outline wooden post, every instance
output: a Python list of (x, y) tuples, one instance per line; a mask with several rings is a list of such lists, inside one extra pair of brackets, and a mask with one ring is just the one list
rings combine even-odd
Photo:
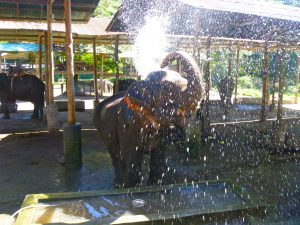
[[(98, 92), (97, 79), (97, 60), (96, 43), (96, 38), (94, 38), (93, 41), (93, 58), (94, 80), (94, 89), (95, 97), (94, 104), (94, 108), (95, 110), (96, 106), (99, 102)], [(102, 80), (101, 84), (103, 82)]]
[(49, 104), (54, 104), (53, 87), (54, 69), (54, 62), (53, 45), (52, 26), (52, 14), (53, 14), (52, 10), (52, 6), (53, 0), (47, 0), (47, 22), (48, 32), (47, 31), (48, 38), (48, 61), (49, 65), (48, 70), (48, 82), (49, 88), (48, 92)]
[[(226, 109), (231, 103), (231, 97), (230, 93), (231, 87), (231, 81), (230, 83), (231, 79), (232, 65), (232, 49), (230, 44), (229, 48), (229, 52), (227, 65), (227, 69), (226, 86)], [(228, 114), (228, 110), (226, 110), (227, 112)], [(225, 115), (227, 115), (226, 113)]]
[(282, 119), (283, 111), (283, 97), (284, 79), (284, 73), (285, 55), (286, 53), (284, 49), (281, 49), (280, 60), (279, 67), (280, 65), (279, 78), (279, 85), (278, 102), (277, 119), (279, 121), (283, 120)]
[(104, 55), (102, 52), (101, 57), (101, 82), (102, 80), (101, 89), (101, 93), (100, 91), (102, 97), (103, 95), (103, 89), (104, 75)]
[(263, 81), (262, 96), (262, 100), (261, 111), (260, 120), (262, 121), (266, 120), (266, 105), (268, 104), (269, 98), (268, 90), (269, 88), (269, 75), (268, 68), (269, 70), (268, 53), (268, 43), (269, 42), (265, 41), (264, 50), (263, 68)]
[(206, 61), (204, 71), (205, 90), (205, 94), (204, 105), (202, 102), (201, 105), (202, 109), (201, 109), (204, 113), (202, 114), (204, 114), (201, 119), (201, 125), (202, 123), (201, 130), (201, 141), (204, 142), (210, 134), (210, 121), (209, 102), (210, 82), (210, 63), (209, 58), (210, 60), (211, 37), (208, 37), (206, 47)]
[(237, 46), (237, 50), (236, 65), (235, 80), (235, 93), (234, 104), (237, 104), (238, 100), (237, 102), (237, 93), (238, 79), (239, 71), (240, 55), (240, 50), (239, 46)]
[(280, 60), (279, 67), (280, 65), (279, 78), (279, 88), (278, 101), (277, 120), (275, 126), (275, 147), (279, 148), (277, 149), (282, 149), (284, 146), (285, 142), (286, 126), (283, 120), (282, 121), (283, 109), (283, 98), (284, 78), (284, 68), (286, 60), (285, 61), (286, 54), (284, 49), (281, 49)]
[(48, 80), (49, 72), (49, 61), (48, 46), (49, 42), (48, 44), (48, 35), (47, 33), (49, 32), (44, 32), (44, 37), (45, 41), (44, 39), (45, 47), (45, 76), (43, 78), (44, 82), (45, 80), (46, 86), (45, 84), (46, 88), (45, 93), (46, 97), (45, 95), (46, 101), (46, 106), (50, 105), (49, 104), (49, 78)]
[(42, 37), (44, 36), (40, 35), (39, 35), (38, 39), (39, 49), (39, 55), (38, 60), (39, 58), (38, 62), (39, 68), (39, 77), (42, 81), (43, 80), (42, 67), (42, 56), (43, 58), (42, 53)]
[(75, 110), (75, 104), (74, 83), (74, 72), (73, 51), (73, 41), (72, 37), (71, 16), (71, 4), (70, 0), (64, 0), (64, 13), (65, 17), (66, 39), (66, 60), (67, 64), (66, 73), (67, 91), (68, 103), (68, 124), (70, 125), (74, 125), (76, 121)]
[(299, 87), (300, 71), (300, 52), (298, 52), (298, 64), (296, 76), (295, 83), (295, 97), (294, 104), (299, 104)]
[(275, 61), (274, 70), (273, 81), (272, 88), (273, 90), (272, 95), (272, 99), (270, 107), (270, 111), (273, 111), (275, 108), (275, 99), (276, 85), (278, 74), (278, 73), (280, 69), (278, 65), (280, 64), (279, 48), (277, 48), (276, 56)]
[(114, 56), (116, 69), (115, 73), (116, 73), (115, 75), (116, 79), (115, 84), (115, 88), (114, 93), (118, 93), (119, 89), (119, 58), (118, 54), (119, 44), (119, 35), (116, 36), (115, 49)]

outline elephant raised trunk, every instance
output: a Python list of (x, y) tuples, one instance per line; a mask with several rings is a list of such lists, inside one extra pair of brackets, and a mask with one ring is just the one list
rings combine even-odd
[(175, 51), (177, 52), (172, 52), (168, 54), (161, 64), (161, 68), (164, 68), (168, 66), (172, 61), (176, 60), (180, 62), (181, 62), (181, 69), (180, 73), (183, 78), (187, 79), (187, 87), (186, 89), (182, 91), (181, 95), (182, 103), (181, 108), (183, 109), (187, 109), (194, 110), (197, 106), (201, 99), (202, 95), (202, 77), (198, 66), (195, 61), (188, 53), (179, 51)]

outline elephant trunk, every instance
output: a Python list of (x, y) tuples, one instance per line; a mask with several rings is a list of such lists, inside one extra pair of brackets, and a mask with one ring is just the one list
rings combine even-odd
[(196, 108), (202, 97), (202, 79), (201, 74), (196, 62), (195, 61), (188, 53), (179, 51), (175, 51), (168, 54), (164, 60), (161, 65), (161, 68), (168, 66), (170, 62), (176, 60), (181, 62), (181, 67), (182, 69), (180, 73), (183, 78), (187, 79), (188, 83), (186, 89), (182, 91), (181, 95), (182, 101), (182, 105), (180, 106), (186, 110), (193, 110)]

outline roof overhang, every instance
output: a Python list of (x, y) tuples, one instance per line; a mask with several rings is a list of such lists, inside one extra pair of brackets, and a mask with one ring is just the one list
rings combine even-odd
[(168, 18), (168, 22), (167, 33), (174, 35), (200, 36), (252, 40), (262, 40), (288, 42), (300, 42), (300, 8), (269, 3), (264, 3), (260, 1), (232, 0), (142, 0), (124, 0), (123, 3), (107, 28), (108, 32), (120, 32), (124, 31), (137, 32), (146, 22), (146, 17), (157, 16), (163, 16)]
[[(0, 19), (25, 20), (47, 20), (47, 0), (0, 0)], [(91, 17), (93, 13), (99, 2), (99, 0), (71, 0), (72, 20), (74, 22), (87, 22)], [(53, 19), (56, 21), (60, 21), (64, 20), (64, 0), (55, 0), (53, 4)]]

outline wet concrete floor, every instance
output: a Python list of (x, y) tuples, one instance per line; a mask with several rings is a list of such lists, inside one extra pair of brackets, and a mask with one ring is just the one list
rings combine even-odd
[[(26, 194), (35, 193), (67, 192), (72, 191), (83, 191), (109, 189), (113, 188), (113, 171), (110, 158), (102, 141), (92, 126), (92, 111), (88, 110), (84, 113), (77, 113), (78, 119), (83, 124), (82, 136), (83, 166), (81, 170), (75, 172), (66, 170), (56, 159), (63, 155), (63, 148), (62, 133), (49, 134), (45, 125), (40, 121), (27, 120), (26, 117), (32, 112), (26, 111), (17, 113), (12, 121), (0, 120), (1, 129), (0, 142), (0, 214), (10, 214), (19, 209)], [(168, 151), (168, 167), (171, 172), (167, 174), (166, 183), (178, 183), (196, 181), (229, 179), (243, 187), (246, 192), (259, 198), (261, 202), (269, 206), (265, 218), (248, 218), (247, 224), (300, 224), (300, 158), (297, 150), (280, 155), (274, 154), (266, 147), (264, 142), (258, 142), (259, 134), (257, 138), (252, 138), (245, 143), (244, 141), (251, 134), (246, 132), (240, 137), (241, 133), (235, 131), (235, 137), (226, 140), (225, 131), (219, 130), (218, 135), (209, 145), (203, 147), (195, 158), (188, 156), (185, 152), (175, 153), (172, 149)], [(60, 113), (60, 127), (66, 120), (66, 113)], [(234, 220), (231, 224), (240, 224)]]

